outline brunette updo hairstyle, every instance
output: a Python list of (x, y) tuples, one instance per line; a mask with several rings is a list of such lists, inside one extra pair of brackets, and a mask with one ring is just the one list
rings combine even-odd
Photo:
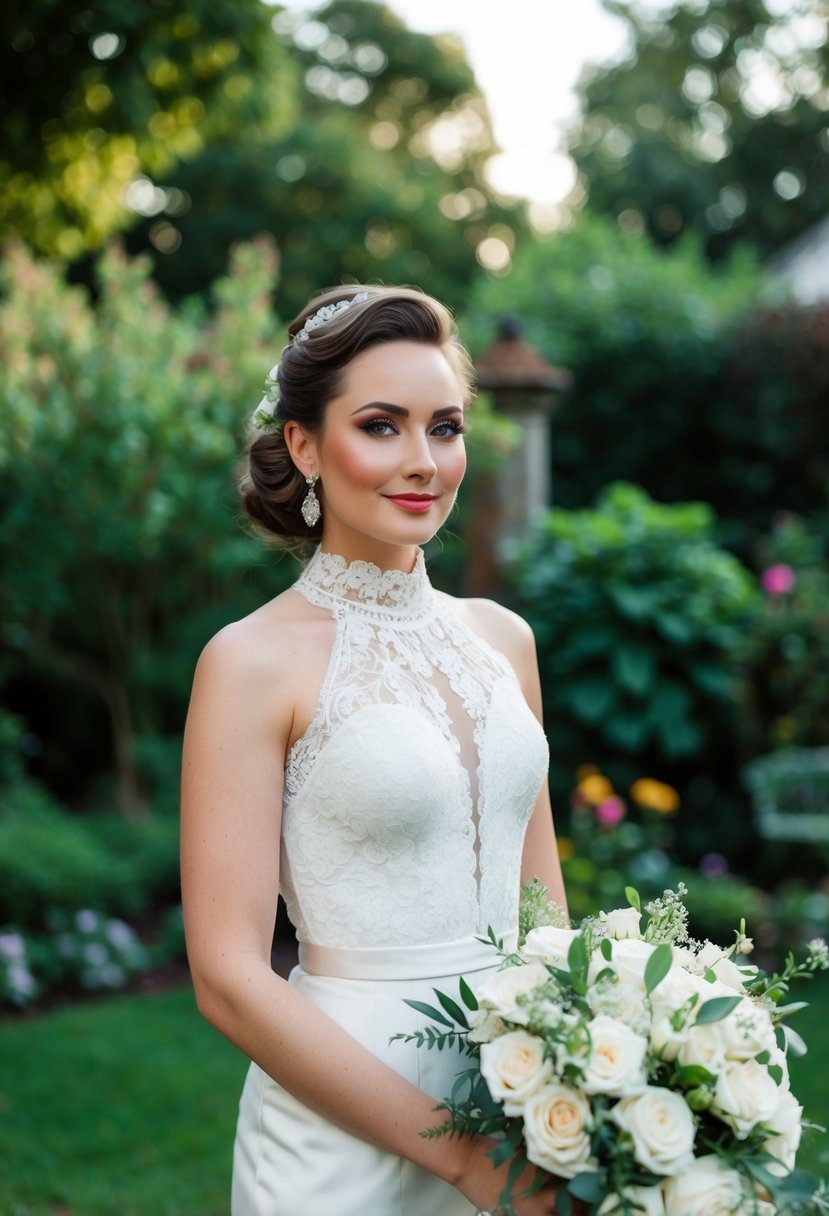
[[(263, 431), (251, 427), (246, 463), (240, 483), (241, 502), (249, 518), (270, 534), (289, 541), (316, 540), (321, 536), (323, 519), (309, 529), (301, 516), (300, 507), (309, 487), (289, 455), (281, 427), (291, 419), (311, 434), (323, 432), (326, 404), (341, 392), (345, 368), (359, 352), (381, 343), (402, 340), (443, 347), (463, 386), (465, 405), (474, 396), (472, 364), (447, 308), (417, 288), (352, 285), (325, 290), (313, 298), (288, 327), (291, 340), (282, 352), (276, 376), (279, 398), (275, 410), (276, 426)], [(325, 306), (352, 300), (363, 292), (367, 295), (306, 332), (302, 340), (296, 340), (306, 321)]]

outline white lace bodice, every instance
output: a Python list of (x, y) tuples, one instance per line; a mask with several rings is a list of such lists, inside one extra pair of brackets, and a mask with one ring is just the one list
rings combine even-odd
[(294, 587), (309, 601), (332, 612), (336, 623), (335, 639), (312, 724), (290, 751), (286, 764), (281, 857), (282, 891), (300, 940), (337, 947), (426, 944), (457, 939), (492, 927), (500, 933), (516, 924), (523, 836), (547, 768), (547, 744), (508, 661), (460, 621), (447, 598), (432, 591), (420, 552), (413, 573), (385, 572), (367, 562), (346, 563), (340, 556), (318, 551)]

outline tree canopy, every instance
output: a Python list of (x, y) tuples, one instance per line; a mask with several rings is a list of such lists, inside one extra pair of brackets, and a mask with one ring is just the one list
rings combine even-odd
[(761, 253), (771, 253), (827, 212), (829, 205), (829, 52), (827, 0), (688, 0), (657, 9), (636, 0), (603, 0), (606, 8), (628, 22), (631, 51), (621, 62), (587, 71), (580, 86), (583, 115), (571, 147), (594, 210), (616, 215), (628, 231), (646, 230), (659, 243), (668, 243), (689, 229), (701, 234), (708, 256), (719, 258), (739, 240), (750, 239)]

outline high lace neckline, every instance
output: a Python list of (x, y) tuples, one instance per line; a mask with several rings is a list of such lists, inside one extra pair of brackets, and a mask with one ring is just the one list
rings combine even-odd
[(296, 589), (318, 603), (352, 605), (357, 609), (394, 617), (414, 617), (424, 615), (432, 606), (433, 592), (426, 569), (423, 551), (418, 549), (415, 564), (410, 574), (400, 570), (383, 570), (374, 563), (358, 560), (347, 562), (341, 555), (318, 548), (295, 585)]

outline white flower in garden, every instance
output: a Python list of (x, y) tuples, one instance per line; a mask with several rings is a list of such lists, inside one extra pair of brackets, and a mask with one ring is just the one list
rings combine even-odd
[(0, 956), (8, 960), (21, 960), (25, 958), (25, 944), (23, 939), (19, 933), (13, 932), (0, 933)]
[(106, 949), (101, 944), (96, 942), (84, 946), (81, 952), (83, 961), (93, 966), (102, 966), (107, 962), (108, 956)]
[(547, 924), (534, 929), (529, 932), (521, 951), (523, 957), (529, 960), (536, 960), (564, 971), (569, 971), (568, 952), (575, 937), (579, 936), (579, 930), (562, 928)]
[(746, 997), (742, 999), (732, 1012), (719, 1023), (727, 1057), (733, 1060), (750, 1060), (765, 1051), (771, 1052), (777, 1045), (772, 1021), (769, 1012)]
[(589, 983), (593, 983), (601, 971), (607, 968), (613, 971), (621, 982), (631, 984), (644, 991), (644, 970), (655, 947), (641, 940), (624, 939), (611, 941), (612, 956), (610, 961), (606, 960), (599, 950), (593, 953), (588, 974)]
[(528, 1017), (526, 1010), (517, 1004), (518, 997), (527, 994), (548, 981), (549, 975), (545, 967), (539, 963), (528, 963), (523, 965), (510, 967), (489, 976), (480, 987), (477, 994), (479, 1001), (504, 1020), (521, 1025), (526, 1024)]
[(668, 1178), (664, 1184), (666, 1210), (672, 1216), (733, 1216), (742, 1210), (744, 1194), (741, 1177), (736, 1171), (728, 1167), (714, 1154), (694, 1159), (692, 1163), (675, 1176)]
[(717, 1022), (698, 1026), (691, 1026), (678, 1052), (679, 1062), (684, 1065), (698, 1065), (715, 1074), (722, 1068), (726, 1060), (725, 1045), (720, 1031), (721, 1023)]
[(108, 940), (114, 945), (122, 949), (128, 949), (134, 946), (137, 942), (137, 938), (131, 927), (121, 920), (117, 919), (111, 919), (107, 922), (105, 933)]
[(595, 1162), (590, 1156), (591, 1109), (587, 1098), (576, 1089), (556, 1083), (546, 1085), (528, 1100), (523, 1109), (524, 1127), (523, 1131), (528, 1160), (562, 1178), (571, 1178), (582, 1171), (595, 1169)]
[(786, 1091), (781, 1091), (770, 1074), (767, 1066), (754, 1060), (743, 1061), (727, 1060), (717, 1076), (712, 1111), (730, 1125), (739, 1139), (745, 1139), (756, 1125), (767, 1123), (774, 1118)]
[(14, 962), (9, 966), (6, 976), (8, 985), (14, 997), (26, 1001), (37, 994), (37, 984), (29, 969), (25, 964)]
[(618, 1125), (632, 1136), (635, 1160), (651, 1173), (669, 1175), (683, 1169), (691, 1162), (695, 1131), (693, 1116), (683, 1097), (674, 1091), (649, 1085), (641, 1093), (623, 1098), (612, 1110), (611, 1116)]
[(560, 1069), (567, 1063), (575, 1063), (581, 1070), (580, 1088), (587, 1094), (603, 1094), (614, 1097), (630, 1093), (635, 1089), (641, 1089), (646, 1081), (644, 1061), (648, 1042), (622, 1023), (607, 1015), (600, 1015), (588, 1023), (586, 1029), (589, 1036), (589, 1045), (586, 1051), (573, 1056), (562, 1055), (558, 1061)]
[(773, 1172), (791, 1171), (795, 1164), (795, 1158), (800, 1142), (802, 1131), (802, 1120), (803, 1108), (789, 1091), (780, 1094), (780, 1103), (774, 1115), (765, 1125), (773, 1134), (763, 1145), (764, 1150), (781, 1162), (783, 1168), (778, 1169), (771, 1165), (767, 1167)]
[(469, 1042), (478, 1043), (488, 1043), (494, 1038), (503, 1033), (506, 1029), (502, 1020), (490, 1011), (485, 1009), (480, 1009), (468, 1015), (470, 1029), (467, 1037)]
[(640, 923), (641, 915), (634, 907), (615, 909), (607, 913), (601, 912), (601, 919), (606, 925), (609, 937), (616, 940), (631, 939), (641, 939)]
[[(663, 1195), (662, 1186), (631, 1186), (623, 1188), (622, 1195), (629, 1203), (635, 1205), (636, 1213), (641, 1213), (645, 1216), (666, 1216), (666, 1212)], [(604, 1201), (598, 1210), (598, 1216), (622, 1216), (624, 1209), (618, 1196), (610, 1195)]]
[(84, 909), (77, 912), (75, 916), (75, 925), (78, 930), (83, 933), (90, 933), (94, 932), (99, 928), (100, 920), (98, 914), (94, 911), (90, 909)]
[(480, 1059), (480, 1070), (494, 1099), (503, 1103), (505, 1114), (510, 1115), (520, 1115), (523, 1111), (524, 1103), (551, 1078), (553, 1071), (552, 1061), (544, 1058), (544, 1041), (521, 1030), (505, 1034), (493, 1042), (482, 1045)]

